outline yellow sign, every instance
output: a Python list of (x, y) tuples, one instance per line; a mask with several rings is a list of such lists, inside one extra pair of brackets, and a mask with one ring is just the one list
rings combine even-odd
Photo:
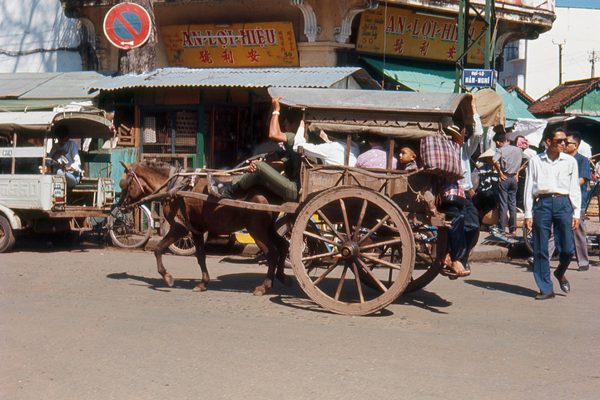
[[(386, 13), (383, 6), (362, 13), (357, 41), (357, 51), (370, 53), (417, 58), (421, 59), (438, 60), (453, 62), (457, 61), (457, 44), (458, 32), (456, 19), (442, 16), (439, 17), (413, 10), (394, 8), (388, 8)], [(484, 64), (483, 51), (477, 46), (473, 46), (469, 55), (467, 62), (473, 64)], [(471, 25), (471, 38), (483, 31), (483, 23), (478, 22)], [(479, 42), (483, 46), (484, 38)]]
[(194, 25), (166, 26), (161, 29), (162, 38), (165, 43), (169, 65), (174, 66), (199, 67), (258, 67), (281, 66), (287, 67), (299, 65), (298, 54), (292, 22), (265, 22), (263, 23), (251, 23), (224, 25)]

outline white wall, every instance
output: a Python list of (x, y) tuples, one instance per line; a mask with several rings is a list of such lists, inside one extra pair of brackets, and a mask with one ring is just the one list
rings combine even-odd
[[(565, 8), (557, 7), (555, 11), (557, 15), (556, 19), (551, 30), (541, 35), (538, 39), (527, 42), (525, 81), (525, 87), (522, 87), (529, 95), (536, 99), (542, 96), (555, 87), (559, 85), (559, 66), (558, 47), (555, 43), (565, 42), (563, 49), (563, 83), (567, 81), (590, 78), (591, 72), (591, 65), (589, 60), (591, 50), (595, 50), (600, 59), (600, 9)], [(595, 75), (600, 77), (600, 61), (596, 61)]]
[[(60, 48), (76, 48), (80, 42), (80, 37), (77, 20), (65, 17), (59, 0), (0, 0), (0, 72), (60, 72), (77, 71), (82, 69), (81, 57), (77, 51), (53, 51)], [(43, 50), (31, 52), (39, 49)]]

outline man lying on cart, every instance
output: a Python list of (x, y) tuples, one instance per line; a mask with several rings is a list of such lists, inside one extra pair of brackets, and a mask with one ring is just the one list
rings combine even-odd
[[(251, 161), (248, 168), (249, 172), (236, 177), (230, 182), (220, 182), (210, 175), (208, 177), (208, 193), (219, 198), (235, 198), (238, 194), (258, 185), (262, 186), (279, 197), (285, 202), (297, 201), (298, 197), (300, 164), (301, 160), (297, 151), (299, 147), (303, 148), (304, 155), (313, 159), (317, 159), (326, 165), (343, 165), (346, 148), (346, 144), (336, 139), (332, 139), (323, 131), (319, 131), (319, 137), (322, 143), (316, 144), (307, 142), (304, 135), (305, 127), (300, 115), (295, 115), (294, 110), (288, 110), (288, 115), (280, 125), (281, 107), (280, 103), (281, 97), (274, 97), (272, 101), (272, 115), (270, 121), (268, 139), (279, 143), (284, 149), (286, 155), (280, 160)], [(355, 166), (359, 151), (358, 146), (352, 143), (349, 161), (349, 166)]]

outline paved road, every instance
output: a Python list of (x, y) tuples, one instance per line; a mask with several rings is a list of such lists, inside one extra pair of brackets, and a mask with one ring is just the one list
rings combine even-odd
[(58, 251), (25, 249), (0, 256), (0, 399), (120, 399), (418, 399), (597, 399), (600, 392), (600, 295), (600, 268), (584, 272), (569, 271), (573, 292), (550, 301), (534, 302), (534, 279), (522, 263), (475, 263), (473, 276), (459, 282), (440, 277), (424, 290), (399, 300), (379, 315), (370, 317), (345, 317), (322, 312), (295, 288), (278, 288), (275, 294), (256, 298), (248, 292), (261, 279), (263, 268), (250, 262), (223, 262), (220, 257), (211, 257), (208, 264), (214, 279), (207, 293), (192, 293), (193, 281), (201, 276), (193, 258), (166, 256), (166, 265), (178, 280), (175, 288), (165, 288), (156, 273), (151, 252), (128, 252), (112, 249), (85, 248), (80, 250)]

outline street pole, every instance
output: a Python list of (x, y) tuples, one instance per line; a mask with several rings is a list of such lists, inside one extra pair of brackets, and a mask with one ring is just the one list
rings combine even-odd
[(565, 45), (566, 41), (564, 40), (561, 42), (557, 42), (554, 40), (553, 39), (553, 44), (558, 46), (559, 50), (559, 85), (563, 84), (562, 83), (562, 75), (563, 77), (562, 68), (562, 60), (563, 46)]
[(589, 61), (591, 64), (591, 78), (594, 78), (595, 76), (595, 63), (596, 61), (600, 61), (600, 54), (599, 54), (594, 50), (591, 51)]

